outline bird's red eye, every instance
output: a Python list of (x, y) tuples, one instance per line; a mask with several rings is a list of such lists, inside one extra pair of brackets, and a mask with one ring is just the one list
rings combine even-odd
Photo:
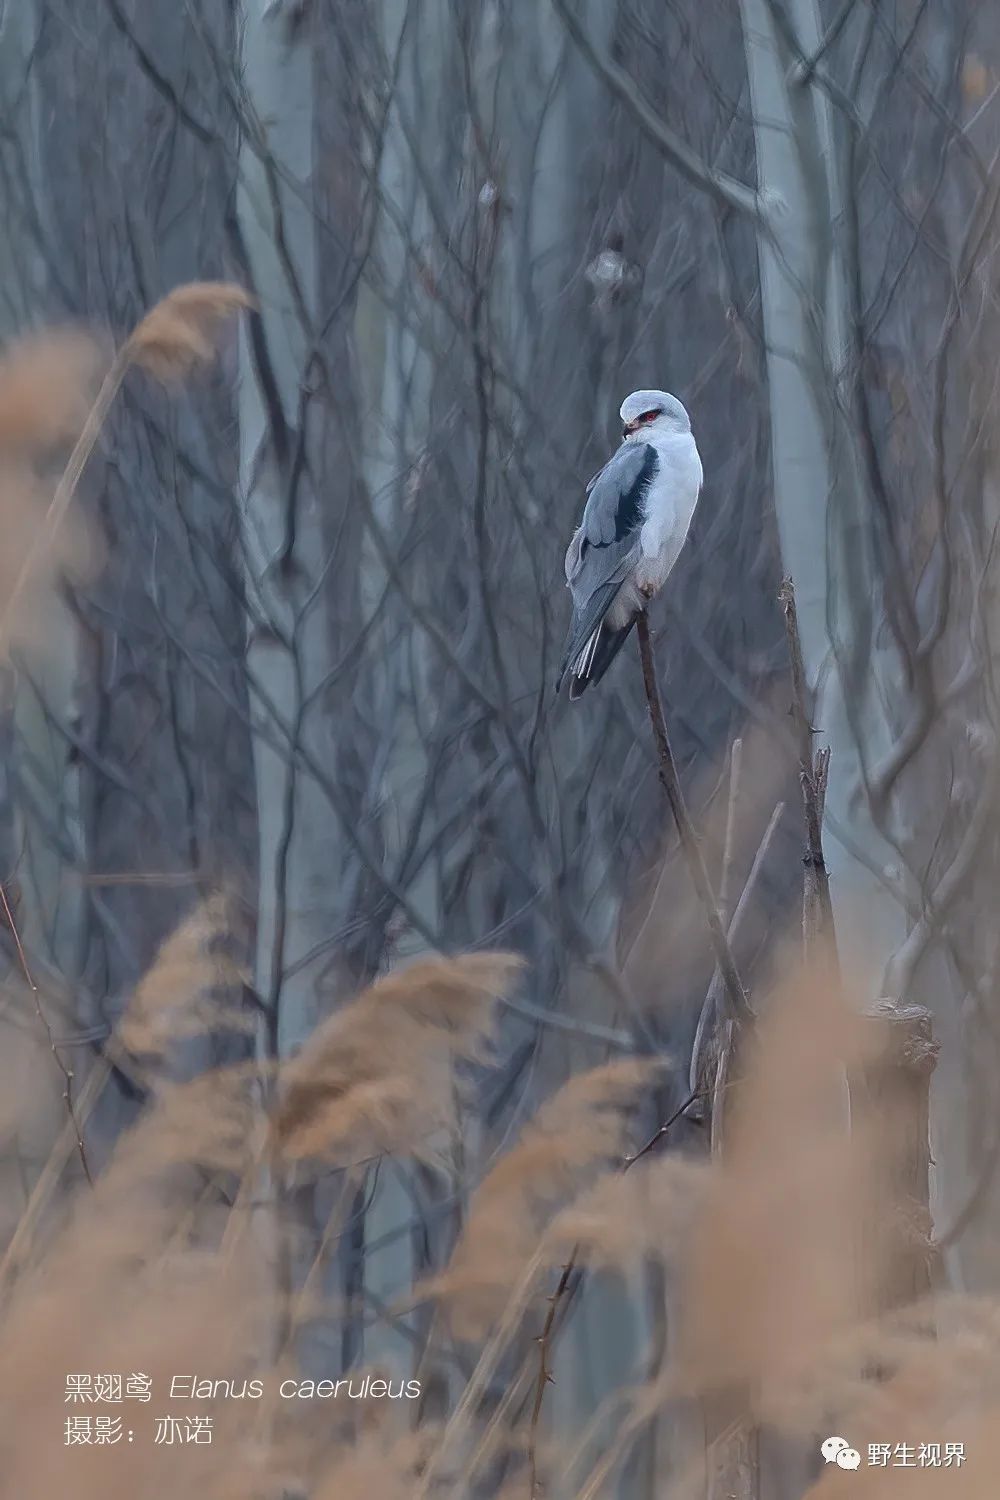
[(653, 420), (660, 414), (659, 409), (652, 409), (641, 414), (639, 420), (644, 423), (647, 423)]

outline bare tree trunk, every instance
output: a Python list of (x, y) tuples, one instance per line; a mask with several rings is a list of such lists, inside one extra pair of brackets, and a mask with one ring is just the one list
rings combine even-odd
[[(944, 1055), (934, 1080), (932, 1197), (939, 1217), (954, 1218), (968, 1190), (968, 1143), (960, 1119), (968, 1082), (962, 1068), (959, 1021), (964, 980), (959, 981), (939, 942), (929, 941), (925, 916), (913, 923), (902, 902), (923, 913), (929, 901), (925, 875), (941, 834), (927, 810), (936, 800), (920, 787), (906, 799), (896, 780), (884, 795), (879, 780), (924, 710), (935, 712), (925, 646), (933, 636), (891, 645), (886, 591), (900, 584), (898, 557), (877, 557), (875, 508), (895, 501), (873, 493), (870, 453), (863, 463), (862, 354), (848, 335), (851, 278), (860, 278), (860, 247), (850, 241), (847, 199), (859, 184), (841, 176), (856, 165), (858, 150), (844, 145), (870, 124), (858, 69), (842, 117), (814, 74), (804, 75), (803, 58), (816, 57), (823, 35), (817, 0), (740, 0), (754, 117), (756, 156), (765, 226), (758, 243), (769, 386), (775, 502), (784, 568), (795, 580), (806, 678), (813, 704), (817, 744), (830, 751), (826, 812), (830, 895), (842, 940), (840, 958), (847, 992), (866, 1005), (882, 994), (931, 1006)], [(849, 19), (842, 40), (863, 42), (861, 12)], [(960, 1246), (952, 1270), (961, 1277)]]
[(823, 91), (792, 76), (801, 56), (815, 53), (823, 33), (815, 0), (797, 0), (781, 9), (799, 44), (791, 47), (772, 0), (740, 0), (754, 118), (758, 180), (764, 223), (758, 242), (769, 387), (774, 495), (784, 568), (794, 578), (806, 679), (815, 705), (815, 730), (831, 753), (826, 805), (831, 896), (841, 932), (852, 934), (850, 951), (842, 955), (849, 982), (869, 995), (887, 959), (904, 937), (903, 913), (883, 877), (895, 857), (871, 820), (863, 795), (866, 771), (892, 739), (884, 702), (898, 693), (895, 670), (877, 643), (875, 626), (880, 596), (863, 488), (841, 383), (846, 352), (844, 271), (834, 232), (841, 197), (836, 140), (829, 99)]
[(249, 620), (246, 658), (253, 715), (260, 847), (260, 886), (256, 980), (258, 993), (271, 1010), (272, 1050), (284, 1056), (310, 1033), (320, 1011), (313, 952), (330, 934), (334, 904), (329, 877), (335, 835), (330, 807), (301, 764), (301, 750), (328, 765), (332, 738), (320, 686), (330, 665), (325, 579), (329, 550), (322, 523), (321, 501), (311, 485), (312, 378), (316, 276), (315, 225), (310, 199), (313, 164), (312, 50), (308, 37), (288, 27), (284, 13), (260, 0), (247, 0), (243, 18), (243, 74), (246, 108), (238, 206), (242, 242), (260, 311), (253, 328), (243, 336), (243, 371), (240, 389), (241, 480)]
[[(247, 0), (242, 15), (243, 130), (237, 203), (239, 238), (260, 311), (242, 337), (242, 371), (239, 399), (242, 523), (248, 617), (246, 664), (256, 780), (259, 868), (255, 986), (267, 1010), (261, 1048), (272, 1060), (286, 1057), (309, 1036), (324, 1008), (318, 984), (336, 912), (336, 828), (329, 802), (303, 767), (303, 756), (324, 769), (333, 765), (333, 740), (322, 685), (331, 665), (327, 581), (330, 547), (316, 490), (315, 373), (316, 244), (313, 203), (313, 50), (308, 27), (292, 27), (283, 7)], [(322, 1242), (311, 1189), (290, 1195), (277, 1167), (271, 1185), (275, 1211), (269, 1221), (278, 1287), (286, 1292), (306, 1274)], [(316, 1324), (308, 1343), (324, 1375), (339, 1367), (341, 1351), (325, 1347), (329, 1331)], [(278, 1324), (279, 1346), (290, 1331)]]

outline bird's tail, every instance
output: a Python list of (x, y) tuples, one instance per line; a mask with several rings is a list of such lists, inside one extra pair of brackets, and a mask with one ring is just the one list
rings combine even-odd
[(558, 694), (568, 671), (573, 678), (592, 675), (602, 636), (602, 627), (607, 612), (622, 587), (621, 579), (613, 579), (597, 589), (582, 610), (574, 612), (555, 689)]
[(604, 627), (603, 622), (594, 631), (580, 653), (572, 667), (572, 677), (581, 679), (589, 677)]
[(593, 634), (584, 650), (573, 664), (571, 670), (568, 696), (571, 701), (577, 700), (588, 687), (599, 682), (626, 641), (635, 623), (634, 619), (618, 630), (610, 628), (606, 622), (602, 623)]

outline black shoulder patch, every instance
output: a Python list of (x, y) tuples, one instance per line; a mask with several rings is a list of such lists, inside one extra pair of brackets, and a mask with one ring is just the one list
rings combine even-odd
[(609, 547), (633, 535), (643, 519), (645, 502), (651, 483), (659, 468), (659, 460), (655, 449), (649, 444), (624, 444), (595, 479), (590, 490), (581, 528), (588, 544), (597, 549)]
[(655, 449), (649, 444), (644, 446), (643, 463), (632, 485), (621, 494), (615, 517), (615, 542), (621, 541), (638, 527), (643, 518), (644, 502), (659, 463)]

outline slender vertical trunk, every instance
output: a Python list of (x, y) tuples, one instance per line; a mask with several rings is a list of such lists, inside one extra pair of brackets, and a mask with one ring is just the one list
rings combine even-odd
[(281, 1056), (305, 1039), (320, 1012), (313, 952), (330, 934), (332, 901), (329, 878), (335, 833), (330, 806), (299, 764), (302, 747), (328, 765), (332, 736), (319, 687), (330, 663), (324, 575), (328, 552), (319, 499), (310, 485), (313, 413), (309, 388), (316, 274), (315, 227), (310, 198), (313, 157), (312, 53), (308, 36), (290, 30), (282, 9), (248, 0), (243, 11), (242, 65), (246, 102), (238, 210), (242, 240), (260, 311), (254, 327), (243, 335), (243, 366), (239, 400), (244, 547), (250, 615), (246, 655), (253, 718), (259, 830), (260, 880), (256, 974), (258, 992), (272, 1012), (270, 1045)]
[[(337, 830), (329, 803), (301, 766), (303, 752), (324, 768), (333, 765), (333, 741), (321, 684), (331, 665), (327, 580), (329, 549), (319, 497), (314, 488), (316, 445), (313, 358), (317, 272), (312, 194), (314, 125), (313, 54), (308, 25), (292, 27), (284, 7), (246, 0), (241, 15), (241, 71), (244, 93), (237, 210), (240, 239), (260, 312), (243, 334), (239, 399), (241, 516), (248, 613), (246, 659), (257, 798), (258, 854), (256, 989), (268, 1012), (260, 1045), (270, 1060), (284, 1058), (306, 1039), (324, 1008), (318, 982), (334, 921)], [(278, 1167), (272, 1182), (270, 1231), (279, 1291), (288, 1292), (308, 1271), (322, 1243), (312, 1191), (289, 1194)], [(322, 1328), (316, 1328), (313, 1352), (300, 1347), (302, 1358), (330, 1373)], [(275, 1333), (280, 1347), (289, 1332), (281, 1318)]]
[[(813, 697), (817, 746), (830, 750), (825, 845), (844, 981), (863, 1005), (878, 999), (884, 986), (898, 986), (894, 961), (907, 935), (908, 919), (890, 887), (906, 879), (890, 839), (908, 842), (916, 868), (923, 868), (940, 831), (915, 798), (903, 805), (898, 790), (886, 809), (875, 809), (867, 795), (866, 770), (881, 763), (913, 713), (904, 696), (900, 658), (882, 644), (886, 579), (880, 576), (873, 543), (873, 498), (866, 490), (856, 436), (859, 349), (849, 347), (847, 328), (849, 253), (844, 207), (854, 183), (840, 178), (857, 154), (842, 149), (848, 124), (836, 120), (829, 97), (816, 83), (797, 81), (798, 54), (815, 55), (823, 32), (816, 0), (794, 0), (782, 11), (798, 42), (792, 51), (773, 0), (740, 0), (754, 118), (758, 183), (770, 230), (760, 236), (758, 246), (769, 386), (774, 494), (784, 568), (795, 584), (806, 674)], [(935, 1217), (947, 1223), (963, 1200), (967, 1148), (956, 1103), (967, 1087), (961, 1074), (958, 987), (940, 950), (930, 949), (906, 994), (890, 993), (891, 1000), (924, 1003), (932, 1010), (943, 1061), (934, 1074), (931, 1145), (937, 1166), (932, 1185)], [(878, 831), (877, 811), (889, 836)]]
[[(758, 184), (767, 223), (758, 243), (769, 386), (774, 497), (784, 568), (795, 584), (806, 676), (814, 701), (815, 729), (830, 751), (826, 842), (831, 894), (840, 931), (852, 937), (843, 957), (848, 980), (868, 993), (904, 934), (903, 912), (882, 878), (894, 862), (894, 853), (875, 827), (863, 798), (865, 770), (883, 753), (892, 733), (885, 705), (899, 695), (894, 666), (876, 642), (880, 593), (865, 497), (842, 384), (847, 344), (844, 325), (846, 293), (835, 227), (841, 195), (831, 103), (819, 88), (795, 81), (795, 57), (777, 24), (771, 0), (740, 0), (755, 129)], [(796, 0), (786, 9), (801, 51), (810, 56), (819, 45), (821, 31), (816, 0)]]
[[(372, 717), (380, 734), (378, 800), (385, 813), (380, 832), (388, 868), (400, 868), (424, 797), (436, 809), (432, 738), (437, 715), (429, 707), (448, 691), (439, 654), (388, 575), (399, 562), (397, 548), (409, 532), (412, 506), (420, 506), (439, 369), (420, 331), (439, 329), (441, 317), (414, 273), (414, 247), (433, 243), (434, 221), (429, 195), (440, 185), (453, 183), (447, 112), (455, 63), (455, 23), (444, 0), (414, 8), (400, 0), (387, 0), (373, 22), (373, 50), (388, 60), (394, 81), (377, 162), (380, 207), (372, 253), (383, 272), (387, 292), (363, 288), (359, 296), (357, 330), (361, 403), (370, 417), (364, 428), (363, 480), (371, 509), (371, 525), (362, 553), (362, 602), (379, 620), (379, 648), (371, 670)], [(395, 1173), (381, 1172), (364, 1217), (364, 1236), (380, 1249), (366, 1258), (363, 1280), (379, 1306), (390, 1302), (417, 1273), (440, 1269), (450, 1249), (446, 1235), (427, 1224), (453, 1187), (440, 1173), (422, 1173), (404, 1164)], [(365, 1356), (416, 1374), (444, 1405), (451, 1371), (434, 1348), (424, 1352), (418, 1372), (412, 1344), (387, 1320), (378, 1322), (367, 1334)], [(407, 898), (430, 933), (441, 924), (440, 862), (431, 858), (407, 884)], [(406, 588), (423, 601), (441, 586), (433, 548), (418, 548), (405, 571)], [(426, 938), (407, 925), (393, 945), (397, 960), (426, 954)], [(389, 603), (379, 612), (376, 604), (388, 583)], [(419, 1227), (407, 1233), (403, 1226), (415, 1218)]]
[[(822, 33), (817, 0), (793, 0), (779, 12), (772, 0), (741, 0), (741, 15), (754, 121), (758, 186), (765, 222), (758, 245), (769, 398), (774, 499), (784, 571), (794, 582), (805, 681), (812, 704), (815, 747), (808, 745), (808, 765), (816, 748), (826, 765), (824, 846), (834, 927), (843, 939), (839, 957), (848, 992), (860, 1006), (877, 994), (883, 966), (905, 935), (904, 911), (882, 878), (894, 863), (894, 852), (875, 826), (864, 792), (867, 768), (882, 755), (893, 737), (889, 714), (900, 704), (897, 665), (877, 642), (881, 591), (865, 486), (851, 425), (846, 314), (848, 299), (838, 227), (841, 201), (837, 136), (828, 96), (819, 88), (795, 77), (799, 55), (815, 55)], [(732, 1494), (733, 1475), (778, 1495), (798, 1493), (808, 1480), (810, 1455), (765, 1433), (755, 1461), (730, 1446), (716, 1493)]]

